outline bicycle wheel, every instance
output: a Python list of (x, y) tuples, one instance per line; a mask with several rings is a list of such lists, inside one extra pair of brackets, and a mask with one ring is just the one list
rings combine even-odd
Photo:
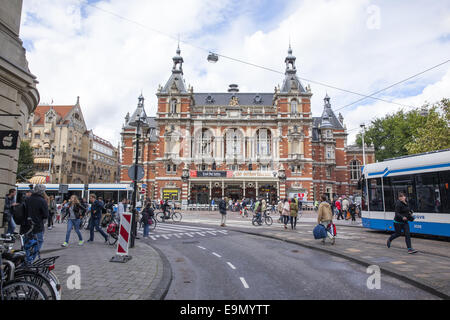
[(43, 274), (36, 271), (26, 270), (22, 270), (24, 271), (19, 271), (15, 272), (14, 277), (17, 280), (22, 280), (33, 283), (43, 290), (47, 296), (47, 300), (59, 300), (59, 293), (56, 287), (56, 283), (52, 283), (53, 280), (50, 280), (50, 278)]
[(151, 217), (152, 223), (150, 226), (150, 230), (154, 230), (155, 229), (157, 224), (157, 220), (153, 217)]
[(259, 224), (258, 220), (256, 216), (255, 215), (252, 219), (252, 224), (255, 226), (259, 225)]
[(155, 216), (157, 221), (159, 222), (163, 222), (165, 221), (163, 212), (158, 212)]
[(114, 245), (117, 242), (118, 238), (118, 234), (115, 233), (111, 233), (110, 235), (109, 233), (108, 242), (110, 245)]
[(271, 224), (272, 226), (273, 220), (270, 216), (266, 216), (265, 219), (265, 221), (266, 225), (270, 226)]
[(6, 300), (48, 300), (48, 298), (44, 291), (38, 286), (33, 283), (21, 280), (17, 281), (18, 280), (13, 280), (3, 285), (3, 298)]
[(180, 222), (182, 218), (182, 217), (181, 213), (177, 212), (174, 212), (172, 216), (172, 220), (175, 222)]

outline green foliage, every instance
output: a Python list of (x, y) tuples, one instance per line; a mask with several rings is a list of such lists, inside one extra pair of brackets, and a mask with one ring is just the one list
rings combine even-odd
[(34, 161), (33, 150), (28, 141), (21, 141), (19, 155), (17, 174), (16, 178), (17, 182), (25, 182), (29, 179), (34, 175), (34, 170), (32, 170)]
[[(374, 145), (376, 160), (381, 161), (388, 158), (397, 157), (405, 155), (450, 148), (450, 100), (444, 99), (430, 107), (427, 103), (422, 107), (406, 112), (402, 110), (394, 114), (373, 120), (367, 129), (364, 137), (366, 145)], [(361, 134), (357, 134), (356, 143), (362, 147), (362, 139)]]

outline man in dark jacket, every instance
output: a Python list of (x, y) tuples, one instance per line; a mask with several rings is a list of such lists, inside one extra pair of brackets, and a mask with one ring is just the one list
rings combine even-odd
[(226, 216), (227, 212), (226, 213), (227, 206), (226, 202), (227, 198), (225, 196), (225, 198), (220, 200), (219, 205), (219, 211), (222, 217), (221, 220), (221, 226), (223, 227), (227, 226), (225, 224), (226, 220)]
[[(38, 241), (38, 249), (40, 250), (43, 244), (44, 225), (44, 221), (47, 221), (49, 215), (49, 211), (47, 202), (44, 197), (45, 192), (46, 188), (45, 185), (37, 184), (34, 188), (34, 192), (26, 200), (27, 216), (32, 222), (33, 227), (32, 234), (36, 236)], [(31, 223), (27, 223), (24, 229), (26, 233), (31, 227)]]
[(94, 240), (94, 228), (105, 238), (105, 242), (109, 241), (108, 240), (108, 235), (101, 229), (100, 224), (101, 216), (102, 218), (103, 203), (96, 199), (96, 195), (91, 193), (90, 198), (90, 202), (92, 203), (91, 208), (90, 235), (90, 239), (86, 242), (93, 242)]
[(3, 225), (8, 224), (7, 232), (8, 234), (12, 234), (15, 230), (16, 225), (13, 218), (13, 213), (14, 207), (18, 205), (18, 204), (14, 202), (14, 199), (16, 195), (16, 189), (10, 189), (8, 194), (5, 197), (4, 213), (3, 220)]

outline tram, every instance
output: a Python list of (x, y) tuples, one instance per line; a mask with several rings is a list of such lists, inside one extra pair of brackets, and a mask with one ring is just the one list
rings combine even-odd
[[(63, 194), (59, 194), (60, 184), (45, 184), (46, 188), (46, 194), (55, 196), (58, 204), (63, 202), (64, 200), (68, 200), (72, 195), (76, 195), (79, 199), (83, 198), (88, 199), (90, 194), (94, 193), (97, 197), (101, 197), (105, 200), (110, 199), (116, 204), (124, 198), (130, 199), (132, 198), (133, 188), (128, 184), (88, 184), (87, 186), (83, 184), (68, 184), (68, 193)], [(20, 202), (26, 191), (34, 186), (31, 184), (16, 184), (17, 192), (17, 201)]]
[(423, 234), (450, 237), (450, 149), (391, 159), (381, 162), (366, 165), (362, 170), (362, 186), (364, 198), (362, 202), (362, 221), (363, 227), (377, 230), (394, 231), (393, 223), (395, 202), (398, 198), (399, 192), (404, 192), (415, 219), (410, 225), (411, 233)]

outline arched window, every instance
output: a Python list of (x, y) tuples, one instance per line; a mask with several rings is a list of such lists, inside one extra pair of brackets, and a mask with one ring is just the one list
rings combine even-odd
[(292, 100), (290, 104), (290, 110), (291, 114), (296, 114), (297, 112), (297, 108), (298, 104), (296, 100)]
[(229, 155), (237, 155), (241, 154), (241, 148), (242, 138), (240, 132), (236, 129), (228, 129), (226, 135), (226, 154)]
[(210, 130), (209, 130), (205, 128), (198, 134), (197, 139), (197, 149), (200, 155), (211, 155), (212, 151), (212, 144), (213, 138)]
[(169, 111), (170, 114), (176, 114), (177, 112), (177, 101), (176, 99), (172, 99), (170, 102)]
[(355, 159), (355, 160), (350, 161), (350, 175), (352, 180), (359, 180), (361, 176), (361, 163), (360, 161)]
[(266, 129), (259, 129), (257, 132), (257, 153), (260, 155), (270, 155), (271, 153), (271, 134), (270, 130)]

